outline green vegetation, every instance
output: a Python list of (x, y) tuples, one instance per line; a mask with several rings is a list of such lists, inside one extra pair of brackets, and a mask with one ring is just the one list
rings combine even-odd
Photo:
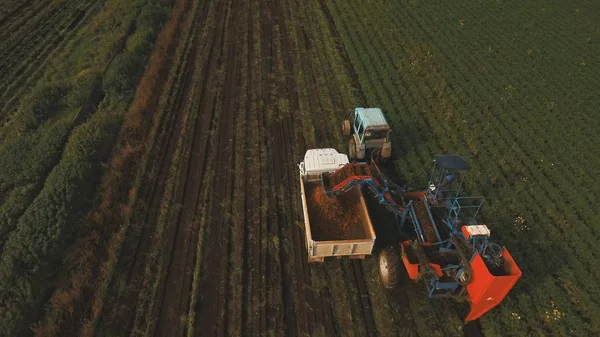
[[(484, 317), (482, 323), (486, 336), (563, 335), (599, 335), (600, 302), (598, 261), (592, 252), (599, 237), (597, 199), (599, 192), (590, 188), (599, 180), (598, 155), (592, 150), (599, 141), (597, 111), (597, 56), (599, 52), (597, 18), (598, 5), (588, 1), (546, 1), (542, 2), (496, 1), (462, 1), (447, 3), (420, 1), (398, 1), (352, 4), (345, 1), (335, 0), (327, 2), (369, 105), (383, 107), (395, 132), (394, 145), (398, 173), (417, 187), (424, 185), (432, 156), (438, 153), (461, 153), (473, 164), (468, 191), (486, 196), (483, 218), (491, 228), (495, 240), (507, 246), (525, 274), (503, 303)], [(441, 324), (460, 324), (458, 313), (447, 312), (436, 301), (431, 306)], [(427, 301), (422, 294), (410, 299), (412, 308), (414, 301)], [(418, 329), (429, 336), (430, 325)]]
[[(77, 229), (73, 224), (88, 210), (102, 171), (102, 163), (110, 153), (121, 124), (123, 112), (132, 99), (136, 82), (152, 50), (152, 43), (168, 14), (169, 1), (107, 1), (103, 11), (93, 18), (77, 37), (66, 46), (64, 51), (52, 58), (46, 72), (26, 98), (10, 122), (10, 127), (0, 130), (0, 138), (7, 139), (0, 148), (0, 189), (3, 213), (0, 224), (0, 236), (3, 246), (0, 277), (0, 315), (2, 322), (2, 335), (21, 335), (44, 304), (43, 300), (52, 287), (51, 280)], [(103, 91), (106, 95), (95, 113), (83, 125), (77, 126), (71, 122), (77, 114), (87, 115), (93, 112), (82, 108), (97, 89)], [(102, 89), (95, 88), (95, 82), (103, 78)]]

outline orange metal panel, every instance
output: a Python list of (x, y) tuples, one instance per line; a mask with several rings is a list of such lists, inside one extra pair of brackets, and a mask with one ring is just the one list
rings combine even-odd
[(401, 257), (406, 269), (409, 276), (412, 280), (416, 280), (418, 276), (419, 272), (419, 264), (417, 263), (411, 263), (409, 260), (405, 251), (405, 248), (410, 246), (410, 241), (406, 241), (402, 243), (401, 247), (402, 251), (401, 253)]
[(461, 230), (467, 240), (469, 239), (471, 235), (468, 231), (466, 227), (467, 226), (463, 226), (462, 228), (461, 226)]
[(439, 264), (429, 263), (429, 266), (432, 267), (435, 273), (438, 277), (442, 277), (443, 275), (442, 269), (441, 268)]
[(417, 264), (411, 264), (406, 257), (407, 256), (403, 256), (402, 259), (403, 261), (409, 276), (412, 280), (416, 280), (418, 276), (419, 272), (419, 265)]
[(469, 301), (471, 306), (471, 310), (465, 320), (469, 321), (477, 319), (500, 303), (521, 276), (521, 271), (512, 257), (506, 249), (503, 250), (504, 268), (504, 273), (500, 276), (493, 275), (488, 268), (480, 255), (476, 254), (471, 264), (471, 268), (473, 276), (472, 281), (466, 286), (469, 296)]

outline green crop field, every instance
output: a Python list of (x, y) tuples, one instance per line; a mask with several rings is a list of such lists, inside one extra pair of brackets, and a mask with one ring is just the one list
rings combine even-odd
[(360, 4), (344, 1), (329, 1), (328, 5), (358, 77), (367, 105), (384, 107), (395, 132), (396, 170), (409, 181), (425, 185), (432, 155), (439, 153), (462, 153), (475, 167), (469, 176), (468, 192), (487, 197), (483, 219), (491, 227), (493, 235), (510, 250), (525, 274), (501, 306), (482, 319), (485, 335), (512, 336), (557, 334), (579, 336), (600, 334), (600, 326), (594, 318), (600, 316), (599, 276), (596, 243), (600, 237), (600, 208), (594, 201), (600, 194), (597, 182), (600, 176), (598, 144), (600, 140), (599, 94), (600, 6), (592, 1), (460, 1), (443, 3), (427, 1), (374, 1)]
[(426, 187), (435, 154), (460, 153), (471, 163), (465, 192), (486, 197), (480, 220), (491, 229), (493, 241), (507, 247), (524, 274), (502, 303), (483, 316), (475, 327), (486, 336), (600, 336), (600, 203), (600, 110), (600, 2), (588, 0), (462, 0), (449, 2), (418, 0), (174, 0), (90, 1), (0, 0), (0, 336), (470, 336), (463, 321), (469, 305), (446, 299), (428, 299), (424, 285), (408, 281), (388, 292), (380, 282), (376, 255), (361, 260), (327, 259), (321, 264), (308, 264), (297, 166), (307, 149), (330, 147), (347, 154), (349, 144), (340, 131), (341, 123), (356, 106), (381, 107), (393, 130), (391, 175), (414, 190)]

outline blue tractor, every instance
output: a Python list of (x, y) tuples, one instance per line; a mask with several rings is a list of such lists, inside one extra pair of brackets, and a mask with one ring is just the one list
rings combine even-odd
[(378, 162), (386, 162), (391, 156), (391, 142), (390, 137), (391, 129), (386, 120), (380, 108), (366, 108), (358, 107), (354, 110), (353, 119), (342, 121), (342, 133), (346, 136), (351, 136), (349, 143), (349, 159), (352, 161), (363, 161), (370, 158)]

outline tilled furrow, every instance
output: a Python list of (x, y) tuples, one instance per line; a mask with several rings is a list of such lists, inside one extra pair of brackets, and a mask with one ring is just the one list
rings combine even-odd
[[(212, 75), (202, 71), (207, 60), (201, 53), (195, 53), (193, 57), (196, 61), (194, 65), (195, 70), (191, 82), (191, 93), (188, 98), (185, 110), (190, 110), (193, 115), (188, 131), (182, 136), (188, 139), (186, 148), (182, 152), (184, 157), (188, 158), (186, 169), (182, 171), (179, 177), (179, 197), (173, 201), (173, 206), (182, 212), (176, 212), (172, 220), (174, 224), (170, 237), (171, 244), (167, 248), (171, 255), (159, 290), (155, 296), (154, 316), (156, 321), (155, 336), (174, 336), (181, 335), (183, 331), (181, 320), (187, 313), (189, 298), (189, 293), (193, 276), (196, 248), (200, 229), (199, 208), (203, 201), (201, 197), (205, 188), (205, 161), (208, 150), (208, 134), (210, 123), (204, 123), (207, 115), (211, 118), (211, 110), (200, 109), (198, 96), (207, 101), (214, 97), (211, 91), (205, 88), (207, 80), (195, 81), (195, 78), (207, 78)], [(198, 36), (207, 27), (206, 18), (210, 14), (208, 4), (204, 3), (199, 11), (201, 15), (196, 21), (202, 23), (195, 29)], [(204, 35), (198, 37), (194, 43), (201, 47), (197, 51), (214, 44), (215, 35), (210, 33), (208, 41)]]
[(206, 253), (202, 262), (203, 275), (200, 287), (201, 297), (199, 302), (197, 331), (201, 331), (207, 335), (223, 336), (226, 326), (225, 309), (226, 287), (228, 271), (227, 264), (229, 251), (228, 246), (229, 228), (231, 224), (231, 197), (233, 185), (232, 175), (234, 166), (234, 158), (232, 148), (235, 146), (233, 136), (230, 132), (235, 121), (235, 94), (236, 83), (235, 54), (231, 52), (231, 35), (234, 30), (232, 25), (233, 3), (231, 1), (222, 6), (217, 21), (223, 25), (217, 33), (222, 34), (223, 38), (216, 46), (219, 50), (219, 54), (216, 59), (216, 67), (217, 75), (211, 85), (219, 88), (213, 109), (216, 109), (215, 118), (216, 128), (213, 135), (218, 138), (213, 149), (215, 166), (207, 226), (207, 234), (205, 246)]
[(354, 272), (356, 279), (358, 294), (359, 301), (361, 305), (365, 327), (368, 335), (371, 336), (377, 336), (378, 333), (375, 327), (373, 316), (373, 312), (371, 306), (371, 301), (369, 295), (368, 290), (365, 283), (365, 278), (364, 274), (362, 270), (363, 267), (360, 261), (352, 261), (352, 268)]

